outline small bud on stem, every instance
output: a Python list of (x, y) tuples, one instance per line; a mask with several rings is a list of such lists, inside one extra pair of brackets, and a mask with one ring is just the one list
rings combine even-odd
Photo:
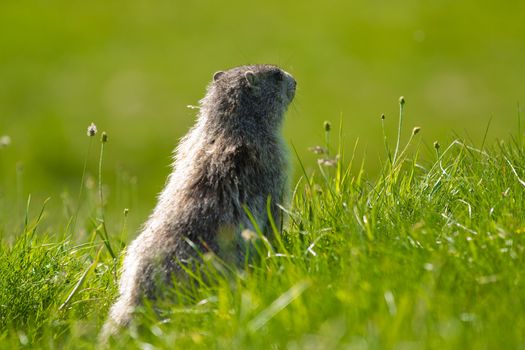
[(11, 138), (7, 135), (2, 135), (4, 136), (0, 136), (0, 148), (6, 147), (10, 145), (11, 143)]
[(87, 131), (87, 136), (91, 137), (95, 135), (97, 132), (97, 128), (95, 124), (93, 123), (92, 123), (88, 126)]

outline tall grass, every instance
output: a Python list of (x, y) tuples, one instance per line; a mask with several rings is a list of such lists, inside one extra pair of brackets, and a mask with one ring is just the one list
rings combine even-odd
[[(191, 275), (192, 283), (175, 281), (166, 298), (137, 311), (137, 323), (114, 339), (114, 348), (334, 349), (341, 348), (377, 349), (382, 348), (517, 348), (525, 346), (525, 276), (524, 272), (525, 222), (525, 147), (521, 136), (502, 140), (489, 147), (477, 148), (461, 139), (437, 143), (427, 149), (422, 145), (420, 128), (414, 128), (406, 144), (401, 145), (402, 119), (394, 147), (385, 136), (385, 159), (381, 173), (376, 179), (369, 179), (362, 164), (354, 164), (354, 154), (342, 154), (344, 137), (340, 134), (336, 145), (330, 125), (325, 125), (325, 145), (313, 148), (319, 155), (319, 169), (309, 174), (300, 163), (300, 176), (291, 193), (290, 204), (282, 208), (287, 218), (283, 230), (274, 222), (275, 238), (272, 245), (264, 243), (257, 259), (248, 260), (244, 269), (238, 269), (212, 255), (204, 255), (202, 266)], [(116, 290), (113, 272), (114, 260), (107, 244), (95, 232), (98, 227), (87, 227), (92, 233), (87, 241), (79, 242), (52, 230), (34, 233), (44, 215), (27, 219), (26, 228), (11, 245), (1, 241), (0, 264), (0, 343), (2, 348), (94, 348), (97, 333)], [(116, 238), (106, 236), (117, 247)]]

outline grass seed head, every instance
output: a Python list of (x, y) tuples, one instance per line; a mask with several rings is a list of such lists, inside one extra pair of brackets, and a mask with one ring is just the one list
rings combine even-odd
[(93, 123), (92, 123), (88, 126), (87, 131), (87, 135), (90, 137), (94, 136), (97, 132), (97, 128), (95, 124)]
[(247, 242), (251, 242), (257, 240), (257, 235), (254, 231), (247, 229), (246, 229), (241, 232), (241, 237)]
[(325, 147), (319, 146), (313, 146), (308, 148), (309, 151), (315, 154), (321, 155), (329, 153), (328, 152), (328, 151)]
[(337, 155), (333, 158), (320, 158), (317, 160), (319, 165), (327, 167), (333, 167), (337, 166), (339, 155)]
[(4, 136), (0, 136), (0, 148), (3, 148), (9, 146), (11, 143), (11, 138), (7, 135), (2, 135)]

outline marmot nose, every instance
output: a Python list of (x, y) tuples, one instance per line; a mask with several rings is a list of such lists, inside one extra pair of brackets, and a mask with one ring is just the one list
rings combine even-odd
[(292, 83), (293, 87), (297, 86), (296, 85), (296, 82), (293, 76), (289, 73), (285, 71), (283, 71), (289, 84)]
[(293, 76), (288, 73), (285, 73), (287, 78), (287, 95), (290, 101), (294, 98), (297, 84), (296, 80), (293, 77)]

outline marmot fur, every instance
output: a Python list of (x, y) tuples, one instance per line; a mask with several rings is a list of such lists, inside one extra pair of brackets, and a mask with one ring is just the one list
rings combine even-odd
[(283, 202), (287, 189), (288, 168), (287, 153), (281, 132), (284, 114), (295, 93), (296, 82), (290, 74), (273, 65), (252, 65), (239, 67), (215, 73), (205, 96), (200, 102), (200, 109), (196, 123), (180, 142), (175, 152), (173, 170), (151, 216), (145, 224), (142, 232), (130, 245), (125, 256), (120, 281), (120, 295), (110, 311), (108, 319), (101, 333), (101, 339), (106, 339), (120, 328), (129, 324), (135, 307), (139, 305), (143, 297), (154, 298), (160, 283), (168, 284), (174, 276), (181, 275), (181, 263), (198, 256), (196, 249), (203, 253), (211, 251), (222, 257), (225, 252), (221, 252), (220, 232), (227, 229), (237, 242), (233, 253), (242, 258), (239, 236), (242, 230), (253, 226), (245, 212), (245, 207), (251, 212), (262, 232), (270, 234), (267, 212), (267, 200), (271, 197), (271, 212), (275, 221), (279, 223), (280, 215), (276, 205)]

